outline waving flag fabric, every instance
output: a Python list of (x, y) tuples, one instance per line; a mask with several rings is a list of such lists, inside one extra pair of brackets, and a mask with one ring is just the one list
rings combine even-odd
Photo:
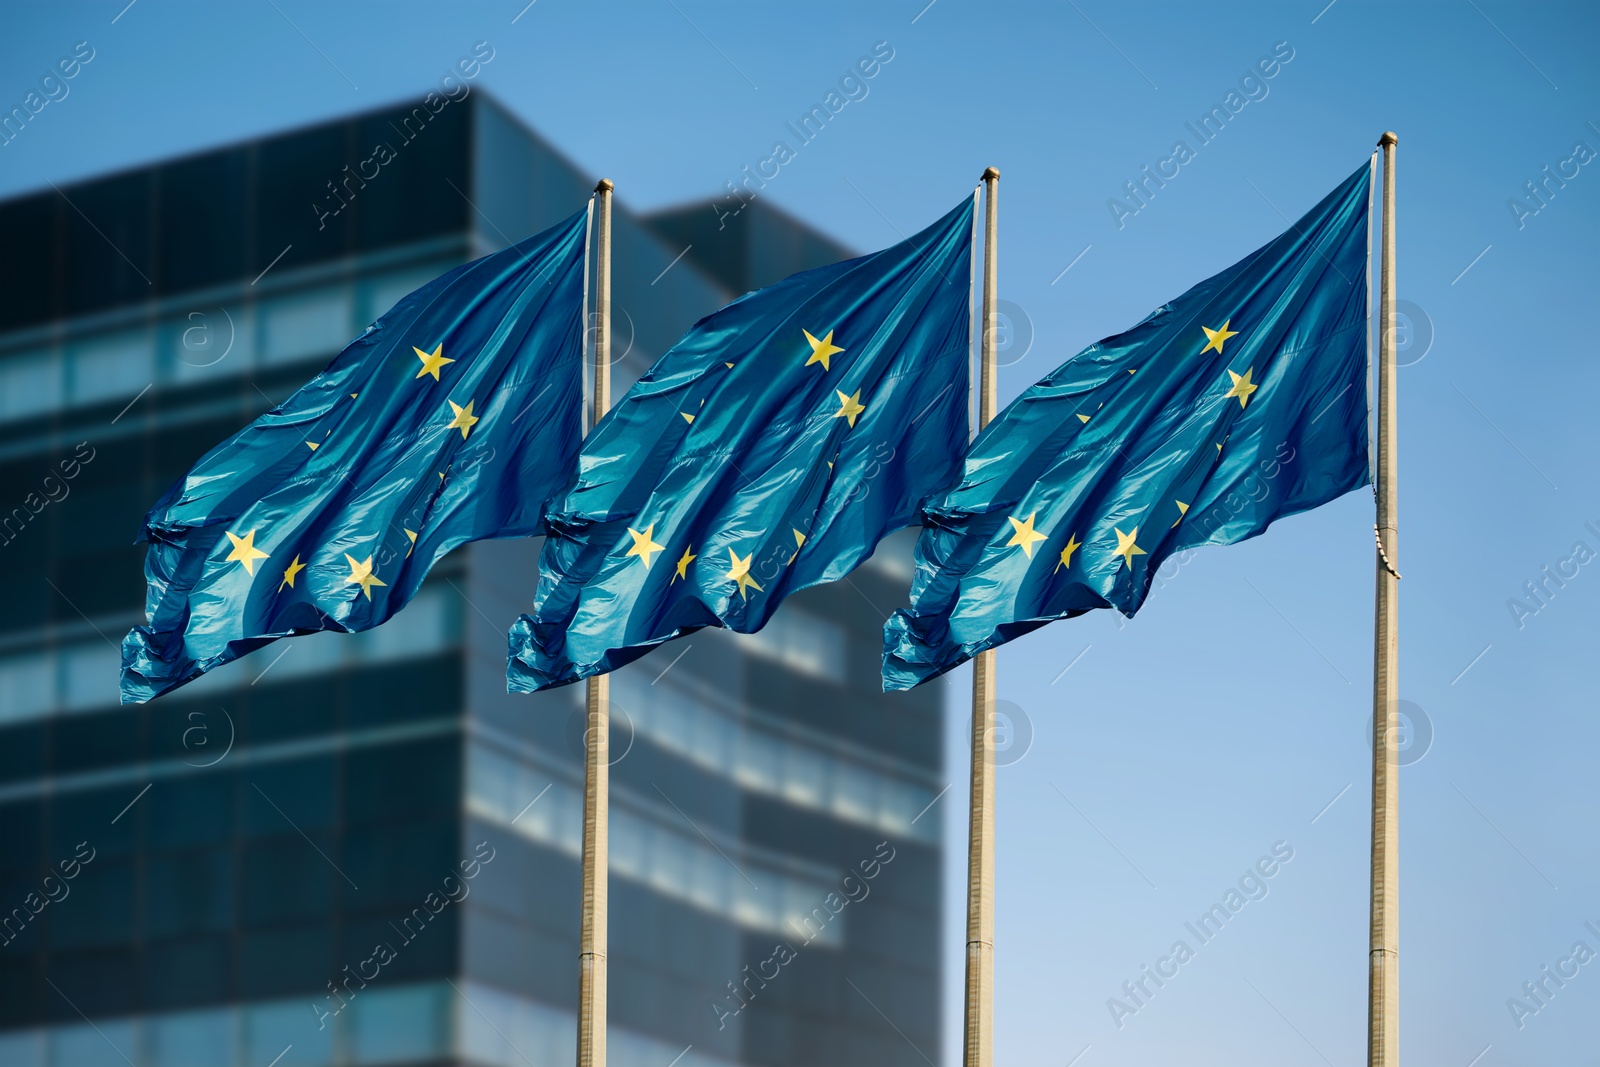
[(359, 631), (379, 625), (405, 606), (439, 557), (469, 540), (539, 534), (542, 505), (571, 479), (580, 433), (586, 210), (543, 233), (450, 272), (405, 297), (348, 346), (307, 386), (206, 455), (164, 495), (145, 519), (148, 626), (132, 629), (123, 642), (122, 702), (143, 702), (278, 638), (322, 630)]
[(1171, 553), (1203, 544), (1228, 544), (1259, 534), (1275, 519), (1320, 505), (1369, 482), (1366, 378), (1370, 165), (1364, 165), (1288, 231), (1247, 258), (1165, 305), (1130, 330), (1092, 345), (1021, 395), (972, 443), (959, 484), (927, 502), (910, 609), (897, 612), (885, 627), (884, 689), (904, 690), (1055, 619), (1112, 606), (1130, 617), (1140, 608), (1159, 564)]
[(510, 633), (508, 688), (522, 692), (566, 683), (617, 668), (669, 639), (709, 624), (756, 632), (790, 592), (840, 578), (866, 559), (884, 534), (914, 523), (921, 500), (953, 479), (968, 440), (972, 200), (968, 200), (927, 230), (884, 251), (799, 274), (739, 299), (698, 323), (608, 413), (584, 442), (576, 484), (551, 505), (534, 609)]

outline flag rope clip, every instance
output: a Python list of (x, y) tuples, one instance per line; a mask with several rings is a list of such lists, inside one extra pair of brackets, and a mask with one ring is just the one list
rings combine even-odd
[(1381, 536), (1380, 528), (1374, 523), (1374, 535), (1379, 556), (1386, 570), (1398, 580), (1402, 577), (1388, 558)]

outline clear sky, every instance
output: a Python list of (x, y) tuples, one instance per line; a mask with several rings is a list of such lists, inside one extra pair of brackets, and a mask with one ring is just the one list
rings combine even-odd
[[(12, 5), (0, 13), (0, 103), (9, 109), (80, 39), (96, 56), (0, 157), (1, 196), (417, 96), (481, 39), (496, 52), (478, 80), (586, 168), (615, 178), (620, 199), (639, 209), (711, 198), (882, 41), (894, 56), (761, 194), (862, 250), (890, 243), (948, 210), (990, 163), (1003, 169), (1000, 288), (1033, 338), (1007, 350), (1003, 401), (1072, 355), (1266, 242), (1364, 160), (1385, 128), (1399, 132), (1399, 291), (1414, 321), (1400, 377), (1402, 691), (1432, 734), (1402, 773), (1402, 1044), (1407, 1064), (1495, 1067), (1594, 1063), (1600, 961), (1563, 963), (1579, 940), (1599, 952), (1600, 861), (1596, 642), (1600, 565), (1577, 562), (1600, 549), (1595, 308), (1600, 167), (1573, 156), (1578, 141), (1600, 152), (1597, 7), (1498, 0), (1123, 4), (1094, 0), (1028, 5), (953, 0), (764, 5), (642, 0), (597, 9), (567, 0), (442, 4), (108, 2)], [(1012, 1064), (1353, 1065), (1365, 1054), (1372, 497), (1361, 491), (1239, 546), (1205, 550), (1167, 574), (1135, 622), (1105, 613), (1048, 627), (1000, 652), (1000, 693), (1031, 722), (1032, 748), (998, 774), (997, 1060)], [(964, 845), (965, 671), (951, 679), (946, 1059), (958, 1063)], [(1293, 855), (1207, 945), (1185, 930), (1277, 844)], [(1119, 228), (1106, 201), (1183, 139), (1196, 156)], [(1186, 130), (1276, 46), (1289, 55), (1208, 145)], [(1194, 954), (1118, 1028), (1106, 1003), (1182, 939)], [(1546, 966), (1579, 969), (1540, 1006), (1522, 991)], [(1522, 191), (1546, 166), (1569, 175), (1536, 202)], [(1536, 602), (1523, 592), (1548, 567), (1568, 573)], [(1508, 997), (1539, 1009), (1514, 1020)]]

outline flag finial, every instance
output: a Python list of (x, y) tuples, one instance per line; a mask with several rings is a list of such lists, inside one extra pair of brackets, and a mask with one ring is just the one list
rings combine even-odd
[(1387, 131), (1382, 134), (1378, 143), (1382, 146), (1397, 145), (1398, 141), (1397, 135), (1391, 131)]

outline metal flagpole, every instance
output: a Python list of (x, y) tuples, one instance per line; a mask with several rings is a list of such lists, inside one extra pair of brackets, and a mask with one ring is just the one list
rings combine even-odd
[[(576, 1062), (579, 1067), (602, 1067), (606, 1064), (608, 876), (609, 691), (609, 676), (603, 674), (587, 679), (587, 726), (584, 749), (585, 767), (581, 879), (580, 976)], [(591, 430), (609, 407), (610, 303), (611, 179), (600, 179), (595, 191), (598, 200), (595, 305), (596, 312)]]
[[(991, 1067), (993, 1057), (993, 982), (994, 768), (992, 743), (995, 702), (995, 650), (980, 652), (973, 660), (973, 674), (965, 994), (964, 1067)], [(980, 431), (996, 414), (997, 244), (997, 208), (998, 168), (988, 167), (982, 177), (986, 189), (978, 423)]]
[(1396, 134), (1387, 131), (1380, 139), (1384, 160), (1382, 207), (1376, 486), (1376, 533), (1377, 543), (1372, 771), (1372, 827), (1369, 981), (1369, 1067), (1397, 1067), (1399, 1062), (1398, 855), (1398, 633), (1397, 515), (1395, 278), (1395, 176)]

